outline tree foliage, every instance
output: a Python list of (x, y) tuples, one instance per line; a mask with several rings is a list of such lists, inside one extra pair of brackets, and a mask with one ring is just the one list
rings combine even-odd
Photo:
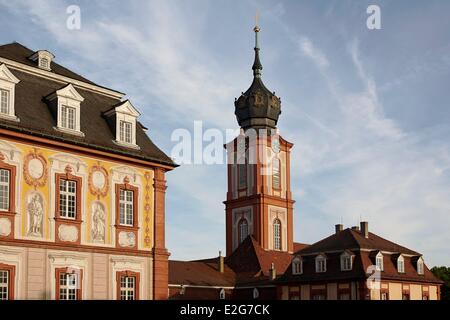
[(446, 283), (442, 286), (441, 295), (441, 299), (444, 300), (450, 300), (450, 267), (440, 266), (442, 267), (433, 267), (430, 271), (437, 277), (441, 280), (445, 282)]

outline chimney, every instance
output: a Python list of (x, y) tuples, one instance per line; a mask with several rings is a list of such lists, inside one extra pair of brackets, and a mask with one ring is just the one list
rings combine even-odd
[(224, 273), (224, 256), (223, 258), (222, 253), (220, 250), (219, 253), (218, 269), (220, 273)]
[(337, 234), (342, 231), (343, 231), (343, 224), (336, 224), (335, 227), (335, 233)]
[(351, 229), (357, 231), (359, 231), (359, 227), (357, 226), (352, 226)]
[(365, 222), (360, 222), (360, 224), (361, 234), (366, 238), (370, 237), (369, 236), (368, 222), (364, 221)]
[(277, 273), (273, 262), (272, 261), (271, 267), (269, 271), (270, 275), (270, 279), (273, 280), (275, 280), (277, 275)]

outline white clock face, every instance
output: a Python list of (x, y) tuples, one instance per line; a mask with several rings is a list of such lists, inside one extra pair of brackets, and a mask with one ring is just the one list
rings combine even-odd
[(44, 170), (44, 164), (38, 159), (34, 158), (29, 161), (28, 167), (29, 175), (34, 179), (39, 179), (43, 176)]
[(95, 188), (101, 189), (105, 186), (106, 180), (105, 175), (100, 171), (95, 171), (92, 176), (92, 182)]

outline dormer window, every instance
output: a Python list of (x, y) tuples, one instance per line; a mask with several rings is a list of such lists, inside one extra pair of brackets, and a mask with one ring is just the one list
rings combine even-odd
[(342, 271), (348, 271), (352, 270), (352, 256), (349, 252), (345, 252), (340, 256), (341, 270)]
[(83, 136), (85, 135), (81, 132), (80, 125), (81, 103), (84, 99), (71, 84), (68, 85), (46, 97), (47, 101), (49, 102), (49, 106), (56, 119), (57, 124), (55, 129), (65, 133)]
[(292, 266), (292, 274), (295, 275), (299, 275), (303, 273), (303, 261), (301, 257), (297, 257), (293, 259)]
[(0, 118), (9, 120), (18, 121), (18, 119), (15, 114), (14, 102), (15, 92), (15, 85), (21, 81), (15, 77), (8, 69), (5, 64), (1, 64), (0, 67)]
[(375, 260), (376, 258), (376, 269), (379, 271), (384, 271), (383, 255), (381, 253), (381, 252), (377, 254)]
[(45, 70), (50, 71), (51, 69), (51, 63), (54, 58), (55, 58), (53, 54), (46, 50), (39, 50), (29, 57), (29, 59), (36, 62), (38, 67)]
[(66, 129), (75, 130), (76, 130), (76, 110), (75, 108), (63, 105), (62, 107), (61, 105), (61, 127)]
[(126, 143), (131, 144), (133, 143), (132, 138), (132, 130), (133, 124), (130, 122), (121, 120), (119, 128), (120, 132), (119, 137), (120, 135), (120, 141)]
[(424, 273), (424, 262), (422, 257), (420, 257), (417, 261), (417, 272), (419, 275), (423, 275)]
[(403, 256), (400, 255), (397, 260), (397, 269), (399, 273), (405, 273), (405, 269), (404, 260)]
[(109, 110), (104, 113), (104, 117), (105, 116), (111, 128), (115, 133), (116, 139), (113, 141), (118, 145), (130, 148), (139, 149), (139, 147), (136, 142), (136, 135), (137, 119), (140, 114), (134, 106), (133, 106), (129, 100), (127, 100), (114, 106)]
[(316, 273), (322, 273), (326, 272), (326, 267), (327, 269), (326, 262), (326, 257), (323, 255), (321, 254), (317, 256), (315, 260)]

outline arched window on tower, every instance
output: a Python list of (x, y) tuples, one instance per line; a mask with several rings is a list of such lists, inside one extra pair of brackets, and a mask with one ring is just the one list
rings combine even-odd
[(281, 187), (281, 182), (280, 165), (280, 161), (278, 158), (274, 158), (272, 161), (272, 176), (273, 188), (276, 189), (280, 189)]
[(273, 223), (273, 244), (274, 250), (281, 250), (281, 222), (279, 219), (275, 219)]
[(244, 218), (243, 218), (239, 221), (238, 228), (238, 235), (239, 243), (242, 243), (247, 237), (249, 233), (248, 227), (248, 223), (246, 219)]

